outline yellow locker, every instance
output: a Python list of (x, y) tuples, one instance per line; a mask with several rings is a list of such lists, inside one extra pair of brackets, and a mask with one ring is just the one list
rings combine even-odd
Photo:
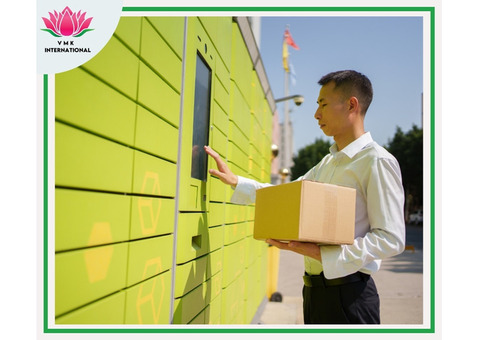
[(222, 247), (223, 246), (224, 230), (224, 226), (218, 226), (214, 227), (210, 227), (208, 230), (209, 234), (209, 256), (213, 252)]
[(121, 17), (118, 24), (114, 34), (117, 37), (127, 46), (133, 50), (135, 54), (139, 55), (140, 53), (141, 26), (142, 18), (140, 17)]
[(234, 281), (228, 286), (224, 288), (221, 295), (222, 299), (222, 306), (221, 323), (223, 324), (242, 323), (237, 318), (239, 314), (242, 314), (242, 321), (243, 319), (244, 296), (245, 294), (245, 279), (243, 273)]
[(126, 301), (125, 324), (168, 324), (170, 319), (171, 270), (157, 275), (130, 288), (126, 289)]
[(126, 294), (124, 290), (83, 307), (58, 318), (55, 321), (56, 324), (123, 324), (125, 317), (125, 306)]
[(61, 253), (55, 255), (55, 315), (60, 315), (71, 310), (108, 295), (124, 288), (126, 284), (127, 260), (127, 243), (114, 244), (89, 248)]
[(55, 136), (56, 140), (55, 149), (55, 182), (56, 186), (73, 187), (126, 193), (131, 191), (132, 181), (133, 150), (119, 144), (79, 130), (60, 123), (55, 123)]
[(175, 201), (172, 199), (147, 196), (137, 196), (135, 195), (131, 197), (132, 202), (131, 213), (130, 239), (136, 239), (173, 233), (175, 213)]
[(184, 296), (179, 298), (175, 299), (174, 305), (173, 324), (187, 324), (192, 320), (205, 308), (206, 290), (206, 283), (203, 283), (193, 290)]
[(173, 235), (167, 235), (165, 236), (155, 237), (137, 241), (133, 241), (128, 243), (129, 248), (127, 282), (127, 286), (131, 286), (138, 282), (142, 281), (161, 273), (164, 272), (172, 267), (173, 247)]
[[(91, 75), (81, 68), (77, 68), (66, 72), (60, 73), (55, 75), (55, 118), (105, 137), (132, 146), (134, 142), (136, 106), (135, 102), (113, 88)], [(60, 139), (59, 143), (63, 143)]]
[(224, 233), (224, 244), (227, 245), (238, 241), (241, 239), (245, 238), (247, 233), (247, 226), (248, 228), (247, 222), (238, 222), (240, 223), (229, 224), (225, 225), (224, 228), (225, 232)]
[[(211, 176), (210, 181), (210, 209), (208, 210), (212, 211), (212, 206), (213, 202), (217, 202), (221, 203), (226, 201), (227, 190), (227, 186), (217, 178)], [(224, 214), (223, 212), (220, 217), (217, 219), (221, 219), (218, 224), (223, 224)], [(215, 225), (212, 223), (213, 216), (212, 219), (209, 219), (210, 223), (210, 225)]]
[(228, 140), (226, 135), (222, 132), (216, 126), (212, 126), (210, 129), (211, 137), (211, 142), (210, 144), (211, 148), (221, 155), (224, 158), (228, 157), (227, 156), (227, 148)]
[(92, 73), (110, 86), (116, 89), (135, 101), (137, 97), (138, 75), (138, 69), (139, 61), (137, 56), (130, 50), (114, 35), (102, 50), (93, 58), (80, 67)]
[(210, 226), (214, 226), (223, 225), (225, 222), (225, 207), (226, 207), (224, 203), (215, 202), (211, 202), (210, 205), (210, 210), (208, 214), (208, 225)]
[(206, 213), (180, 213), (178, 217), (177, 238), (177, 254), (176, 259), (177, 263), (184, 263), (206, 254), (209, 250), (210, 243), (209, 238), (207, 215)]
[[(152, 25), (149, 19), (144, 19), (142, 22), (142, 29), (141, 56), (150, 66), (152, 70), (153, 70), (158, 74), (178, 92), (181, 90), (182, 68), (181, 58), (174, 52), (163, 38)], [(157, 24), (162, 20), (156, 20)]]
[(223, 287), (227, 287), (243, 273), (245, 266), (245, 238), (235, 243), (228, 245), (223, 248), (224, 259), (223, 272)]
[(213, 299), (207, 307), (205, 311), (205, 324), (221, 324), (222, 308), (222, 297), (221, 292), (218, 296)]
[(138, 93), (138, 102), (173, 125), (177, 127), (179, 126), (180, 107), (180, 94), (160, 77), (150, 68), (140, 61)]
[[(228, 115), (225, 111), (226, 110), (222, 108), (219, 103), (215, 102), (214, 102), (212, 110), (212, 119), (213, 125), (217, 127), (223, 134), (228, 134), (228, 128), (229, 124)], [(227, 95), (227, 100), (228, 98), (228, 93)], [(227, 109), (228, 111), (228, 107), (227, 105)]]
[(239, 29), (238, 25), (235, 22), (232, 28), (232, 56), (231, 77), (237, 85), (242, 92), (244, 97), (248, 98), (247, 103), (250, 111), (250, 105), (251, 81), (251, 73), (253, 69), (253, 64), (249, 53), (245, 44), (244, 39)]
[(177, 163), (178, 145), (178, 129), (149, 111), (138, 105), (135, 133), (135, 147), (139, 149), (173, 162)]
[(175, 287), (174, 294), (175, 298), (181, 297), (189, 292), (204, 282), (207, 278), (208, 259), (207, 255), (202, 257), (194, 260), (181, 265), (177, 265), (176, 269), (175, 278)]
[(158, 17), (152, 16), (154, 17), (148, 17), (146, 18), (155, 29), (172, 48), (177, 55), (182, 59), (183, 53), (184, 29), (185, 25), (185, 17), (172, 17), (168, 16)]
[(250, 120), (251, 112), (248, 104), (239, 88), (235, 82), (231, 82), (230, 93), (230, 106), (229, 119), (235, 123), (243, 134), (245, 135), (245, 139), (248, 141), (247, 135), (249, 137), (250, 127)]
[(175, 181), (176, 179), (176, 164), (159, 158), (137, 150), (134, 150), (134, 168), (132, 193), (141, 194), (152, 196), (174, 197), (176, 189)]
[(61, 251), (124, 241), (128, 239), (129, 235), (130, 221), (130, 212), (131, 198), (127, 196), (78, 190), (58, 189), (55, 189), (55, 251)]

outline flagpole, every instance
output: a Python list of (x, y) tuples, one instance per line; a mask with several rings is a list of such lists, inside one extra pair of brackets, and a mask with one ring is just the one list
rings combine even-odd
[[(293, 133), (290, 122), (289, 113), (289, 108), (288, 101), (284, 101), (284, 119), (282, 133), (282, 142), (281, 158), (280, 158), (282, 170), (287, 169), (288, 174), (293, 163), (292, 157), (293, 142), (292, 137)], [(293, 40), (289, 31), (289, 25), (286, 25), (283, 42), (283, 55), (284, 77), (284, 94), (286, 99), (289, 95), (289, 75), (290, 71), (288, 59), (289, 54), (288, 51), (288, 45), (292, 46), (294, 49), (298, 50), (299, 48)], [(292, 178), (289, 174), (286, 179), (287, 183)]]
[[(288, 100), (284, 102), (284, 122), (283, 127), (284, 149), (284, 153), (283, 168), (287, 168), (290, 172), (291, 162), (291, 137), (290, 130), (289, 107), (289, 102)], [(289, 96), (289, 70), (284, 68), (284, 96), (287, 97)], [(286, 178), (286, 182), (290, 182), (290, 174)]]

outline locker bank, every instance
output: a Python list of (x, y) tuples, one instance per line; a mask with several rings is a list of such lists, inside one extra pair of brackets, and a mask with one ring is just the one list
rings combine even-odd
[(248, 19), (227, 17), (122, 17), (112, 38), (99, 54), (81, 67), (55, 75), (55, 323), (63, 324), (249, 324), (266, 296), (267, 284), (267, 244), (253, 239), (254, 206), (233, 205), (229, 200), (233, 190), (208, 174), (208, 168), (216, 166), (205, 154), (202, 146), (208, 144), (224, 158), (235, 173), (264, 182), (270, 182), (271, 165), (272, 119), (275, 105)]

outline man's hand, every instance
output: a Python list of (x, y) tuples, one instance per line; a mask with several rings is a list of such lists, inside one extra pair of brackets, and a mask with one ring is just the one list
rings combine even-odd
[(266, 240), (267, 243), (280, 249), (293, 251), (299, 254), (310, 257), (317, 260), (321, 262), (321, 256), (320, 247), (318, 244), (314, 243), (305, 242), (291, 241), (287, 243), (271, 239)]
[(215, 160), (218, 170), (213, 169), (209, 169), (210, 174), (217, 177), (224, 183), (231, 186), (236, 187), (238, 182), (238, 178), (229, 168), (226, 164), (221, 158), (220, 155), (208, 146), (204, 146), (205, 151), (209, 155)]

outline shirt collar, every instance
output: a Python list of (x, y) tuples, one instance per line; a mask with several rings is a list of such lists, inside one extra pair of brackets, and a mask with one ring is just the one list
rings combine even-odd
[(352, 142), (343, 149), (339, 151), (336, 143), (331, 146), (330, 149), (331, 154), (335, 157), (337, 157), (337, 154), (344, 154), (350, 158), (352, 158), (360, 151), (366, 146), (372, 142), (373, 142), (370, 132), (367, 132)]

